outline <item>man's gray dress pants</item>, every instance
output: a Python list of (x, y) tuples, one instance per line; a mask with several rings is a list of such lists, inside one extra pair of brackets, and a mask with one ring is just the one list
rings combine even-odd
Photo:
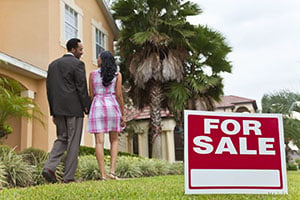
[(57, 130), (57, 138), (55, 141), (48, 160), (45, 164), (44, 168), (50, 169), (55, 173), (56, 168), (59, 163), (64, 152), (67, 151), (65, 162), (64, 171), (64, 178), (63, 176), (64, 181), (74, 180), (75, 173), (77, 168), (78, 160), (78, 155), (81, 138), (82, 135), (83, 119), (82, 117), (76, 117), (58, 116), (54, 118)]

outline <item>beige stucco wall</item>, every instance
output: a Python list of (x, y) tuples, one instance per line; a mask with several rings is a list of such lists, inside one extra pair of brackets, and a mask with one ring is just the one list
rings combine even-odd
[[(45, 85), (45, 80), (41, 79), (42, 80), (37, 80), (30, 77), (24, 76), (7, 69), (7, 65), (3, 63), (0, 63), (0, 76), (4, 76), (16, 80), (23, 85), (26, 89), (34, 92), (35, 96), (34, 101), (40, 106), (41, 110), (45, 117), (44, 116), (45, 127), (42, 126), (38, 121), (34, 120), (32, 122), (33, 129), (32, 132), (32, 137), (33, 135), (32, 142), (33, 146), (46, 150), (48, 150), (49, 144), (48, 146), (47, 135), (48, 130), (47, 122), (49, 114), (48, 105), (46, 98)], [(17, 146), (16, 150), (21, 150), (20, 147), (21, 141), (20, 143), (21, 133), (21, 119), (14, 119), (17, 121), (11, 120), (8, 121), (12, 126), (14, 130), (12, 134), (8, 136), (6, 143), (13, 147)]]
[(44, 69), (46, 69), (48, 62), (48, 56), (49, 52), (48, 43), (49, 38), (48, 29), (49, 29), (48, 22), (48, 0), (28, 0), (24, 1), (20, 0), (0, 0), (0, 28), (1, 32), (0, 37), (0, 51)]
[[(60, 42), (60, 5), (61, 1), (78, 6), (82, 11), (82, 39), (84, 50), (84, 54), (81, 60), (85, 61), (87, 81), (90, 72), (98, 67), (93, 64), (93, 56), (92, 19), (101, 24), (108, 34), (107, 37), (107, 46), (108, 50), (113, 51), (113, 33), (99, 6), (95, 0), (15, 0), (0, 0), (0, 51), (8, 55), (47, 71), (49, 63), (55, 59), (61, 57), (66, 51), (65, 45)], [(40, 107), (44, 115), (45, 127), (36, 121), (32, 120), (32, 146), (38, 148), (50, 151), (56, 136), (56, 130), (49, 113), (47, 98), (46, 93), (45, 78), (37, 79), (32, 77), (28, 77), (10, 70), (8, 65), (2, 63), (0, 67), (0, 74), (7, 76), (18, 81), (29, 90), (34, 91), (35, 95), (35, 101)], [(93, 135), (85, 133), (86, 127), (84, 125), (83, 145), (94, 146), (94, 140)], [(20, 145), (19, 138), (20, 133), (16, 133), (7, 140), (11, 146)], [(20, 122), (16, 121), (14, 130), (20, 132)]]

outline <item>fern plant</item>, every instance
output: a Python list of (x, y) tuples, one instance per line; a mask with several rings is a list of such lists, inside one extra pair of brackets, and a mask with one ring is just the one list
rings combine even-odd
[(43, 125), (42, 117), (43, 115), (38, 105), (31, 99), (27, 97), (21, 97), (20, 95), (22, 90), (25, 90), (20, 83), (14, 80), (5, 78), (0, 76), (0, 139), (6, 138), (8, 134), (12, 133), (13, 131), (12, 127), (7, 123), (7, 120), (12, 117), (21, 117), (37, 119)]

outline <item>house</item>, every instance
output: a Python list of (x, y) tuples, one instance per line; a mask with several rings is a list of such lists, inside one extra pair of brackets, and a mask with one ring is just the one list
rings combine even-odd
[[(124, 134), (121, 135), (120, 146), (120, 150), (127, 152), (134, 153), (144, 157), (151, 157), (151, 141), (149, 133), (149, 128), (150, 110), (148, 106), (140, 110), (131, 109), (127, 110), (128, 120), (135, 120), (136, 126), (140, 128), (132, 135)], [(176, 127), (176, 123), (172, 114), (167, 110), (161, 110), (162, 124), (162, 139), (161, 137), (162, 145), (162, 159), (168, 160), (169, 162), (173, 162), (183, 160), (184, 152), (184, 133), (182, 128)], [(216, 112), (243, 112), (254, 113), (257, 111), (257, 107), (256, 100), (246, 98), (237, 96), (222, 96), (220, 102), (214, 102)], [(205, 106), (201, 105), (201, 102), (197, 102), (196, 108), (203, 111)]]
[[(10, 119), (10, 123), (15, 131), (7, 137), (9, 138), (4, 143), (16, 148), (19, 151), (32, 146), (47, 151), (51, 149), (56, 136), (56, 130), (49, 113), (46, 91), (46, 80), (48, 64), (55, 59), (62, 56), (66, 51), (65, 45), (67, 40), (74, 37), (81, 39), (84, 49), (84, 54), (81, 60), (85, 61), (87, 80), (90, 71), (97, 69), (97, 55), (100, 51), (105, 50), (113, 51), (113, 43), (118, 36), (119, 31), (104, 1), (100, 0), (37, 0), (22, 1), (1, 0), (0, 5), (0, 76), (2, 76), (16, 80), (23, 85), (25, 89), (21, 95), (31, 98), (39, 105), (44, 115), (45, 128), (35, 120), (19, 119)], [(89, 134), (83, 134), (82, 145), (93, 146), (94, 142), (94, 137)]]
[(252, 113), (256, 113), (257, 111), (257, 107), (256, 100), (246, 98), (237, 96), (230, 95), (228, 96), (222, 96), (220, 102), (215, 102), (215, 110), (213, 111), (220, 112), (239, 112), (244, 113), (242, 112)]

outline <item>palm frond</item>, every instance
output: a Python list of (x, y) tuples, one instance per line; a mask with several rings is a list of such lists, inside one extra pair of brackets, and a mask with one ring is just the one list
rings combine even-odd
[(175, 110), (182, 110), (185, 108), (187, 101), (189, 97), (189, 92), (185, 86), (183, 84), (175, 82), (170, 82), (166, 87), (166, 96), (170, 99), (172, 99), (172, 103), (174, 111)]
[(146, 31), (144, 32), (140, 32), (136, 33), (133, 35), (133, 39), (134, 43), (140, 45), (146, 42), (147, 40), (148, 42), (153, 34), (151, 31)]

